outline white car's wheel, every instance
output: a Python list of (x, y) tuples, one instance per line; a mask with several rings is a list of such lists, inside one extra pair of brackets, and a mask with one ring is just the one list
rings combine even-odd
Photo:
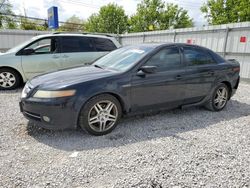
[(4, 69), (0, 69), (0, 89), (4, 90), (8, 90), (17, 88), (20, 85), (21, 81), (20, 75), (15, 71), (11, 69), (5, 68)]

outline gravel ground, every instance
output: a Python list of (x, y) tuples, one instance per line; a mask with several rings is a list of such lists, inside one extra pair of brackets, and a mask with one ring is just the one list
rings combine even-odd
[(0, 136), (0, 187), (132, 187), (246, 187), (250, 187), (250, 85), (241, 83), (237, 93), (222, 112), (212, 112), (199, 108), (191, 108), (183, 110), (178, 109), (147, 116), (141, 116), (125, 118), (111, 134), (99, 137), (90, 136), (82, 131), (50, 131), (42, 129), (30, 124), (19, 112), (18, 102), (21, 90), (5, 92), (0, 91), (0, 121), (1, 125)]

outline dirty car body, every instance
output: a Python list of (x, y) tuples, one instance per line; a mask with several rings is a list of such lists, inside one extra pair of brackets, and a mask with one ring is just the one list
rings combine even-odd
[[(183, 108), (196, 105), (203, 105), (207, 103), (215, 89), (220, 84), (225, 85), (228, 90), (227, 100), (229, 100), (235, 92), (238, 87), (240, 77), (239, 74), (239, 63), (235, 61), (228, 61), (218, 55), (209, 49), (198, 46), (178, 43), (172, 44), (144, 44), (124, 47), (114, 51), (102, 58), (92, 65), (85, 67), (81, 67), (59, 71), (35, 77), (27, 83), (23, 91), (23, 96), (20, 103), (21, 110), (25, 117), (34, 122), (38, 125), (50, 129), (55, 129), (76, 128), (79, 123), (79, 118), (81, 111), (88, 102), (90, 100), (96, 96), (107, 94), (112, 96), (118, 100), (121, 107), (122, 115), (140, 113), (162, 109)], [(75, 91), (71, 96), (49, 98), (51, 97), (36, 97), (37, 92), (42, 91)], [(120, 63), (114, 64), (107, 62), (103, 64), (106, 60), (118, 58)], [(124, 53), (136, 54), (136, 56), (130, 55), (123, 61), (121, 60)]]

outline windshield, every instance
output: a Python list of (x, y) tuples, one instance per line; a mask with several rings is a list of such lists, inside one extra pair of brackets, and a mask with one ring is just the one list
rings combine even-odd
[(22, 48), (27, 45), (31, 42), (35, 40), (37, 37), (35, 37), (31, 38), (31, 39), (24, 42), (20, 44), (19, 44), (16, 46), (12, 48), (5, 52), (8, 53), (17, 52), (18, 51)]
[(150, 51), (154, 49), (152, 47), (138, 46), (127, 46), (129, 47), (124, 47), (111, 52), (112, 53), (110, 53), (96, 61), (93, 65), (97, 66), (101, 68), (105, 68), (117, 71), (125, 71), (132, 67), (138, 61), (143, 57)]

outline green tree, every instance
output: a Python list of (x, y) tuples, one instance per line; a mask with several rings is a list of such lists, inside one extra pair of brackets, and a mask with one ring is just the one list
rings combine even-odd
[(86, 30), (90, 32), (99, 32), (99, 26), (100, 24), (99, 19), (100, 21), (99, 16), (98, 14), (92, 14), (88, 19), (86, 26)]
[(27, 30), (38, 30), (43, 31), (48, 29), (48, 25), (45, 19), (44, 21), (39, 20), (35, 20), (24, 17), (23, 16), (20, 20), (20, 29)]
[(93, 32), (112, 33), (124, 33), (127, 29), (127, 17), (124, 10), (121, 6), (119, 6), (116, 4), (111, 4), (111, 3), (107, 5), (100, 8), (100, 10), (98, 14), (94, 14), (89, 17), (86, 28), (87, 28), (87, 31)]
[(208, 23), (213, 25), (231, 23), (235, 22), (239, 22), (250, 21), (250, 4), (249, 0), (209, 0), (201, 7), (201, 11), (205, 14), (205, 18), (207, 19)]
[(184, 28), (191, 27), (193, 26), (193, 22), (191, 18), (189, 17), (188, 12), (188, 11), (178, 7), (178, 5), (170, 4), (166, 4), (165, 10), (161, 16), (160, 23), (160, 29), (178, 28)]
[(137, 10), (136, 14), (130, 17), (129, 22), (129, 31), (135, 32), (139, 32), (152, 30), (159, 29), (159, 27), (164, 11), (165, 3), (160, 0), (143, 0), (142, 2), (137, 5)]
[(140, 32), (154, 30), (166, 29), (173, 28), (179, 28), (192, 27), (193, 25), (192, 19), (189, 18), (187, 11), (182, 8), (180, 8), (176, 5), (169, 3), (164, 3), (164, 1), (160, 0), (143, 0), (142, 2), (137, 5), (137, 13), (130, 17), (129, 22), (129, 31), (134, 32)]
[(39, 30), (43, 31), (48, 29), (48, 25), (46, 20), (41, 20), (28, 18), (27, 15), (26, 10), (24, 7), (24, 12), (25, 16), (20, 16), (20, 29), (27, 30)]
[(85, 29), (85, 24), (84, 20), (83, 20), (78, 17), (74, 15), (65, 21), (67, 22), (65, 23), (60, 26), (59, 30), (64, 31), (84, 31)]
[(36, 23), (26, 18), (21, 18), (20, 21), (20, 29), (27, 30), (36, 30)]
[(0, 0), (0, 28), (9, 29), (13, 29), (17, 28), (17, 25), (13, 16), (10, 15), (13, 15), (12, 6), (9, 2), (8, 0)]

